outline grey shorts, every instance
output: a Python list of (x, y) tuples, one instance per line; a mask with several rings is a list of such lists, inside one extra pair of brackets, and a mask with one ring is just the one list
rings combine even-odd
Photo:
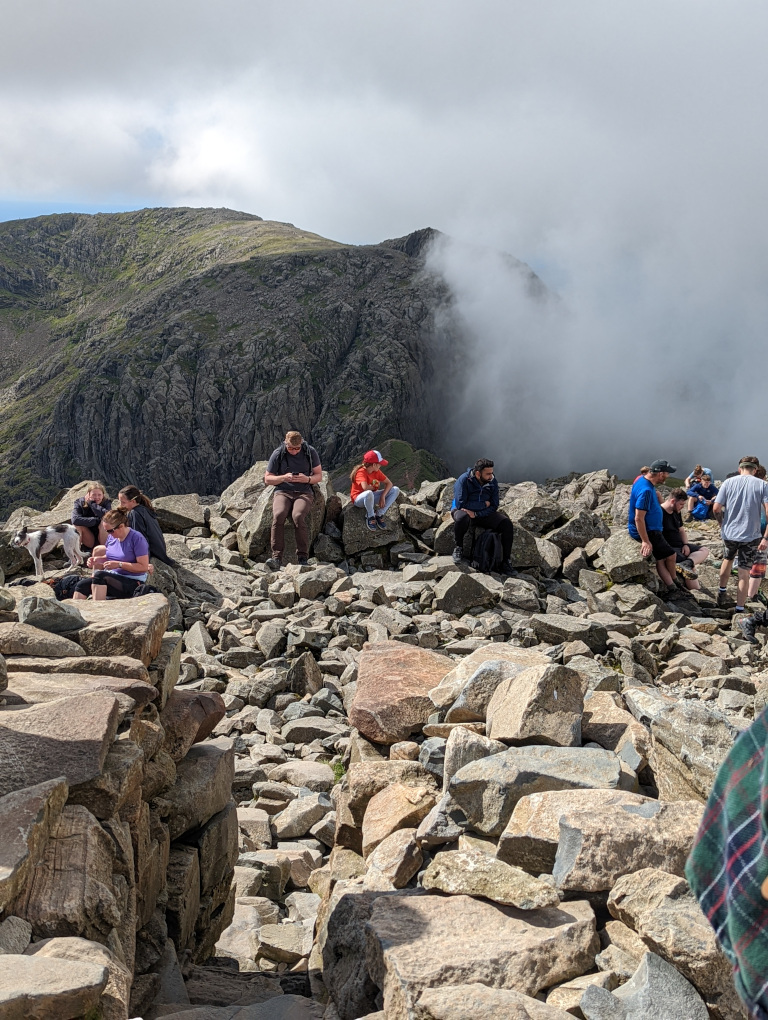
[(738, 554), (738, 565), (740, 569), (750, 569), (754, 563), (758, 553), (758, 549), (761, 539), (756, 539), (750, 542), (736, 542), (728, 540), (724, 540), (725, 554), (725, 559), (733, 561)]

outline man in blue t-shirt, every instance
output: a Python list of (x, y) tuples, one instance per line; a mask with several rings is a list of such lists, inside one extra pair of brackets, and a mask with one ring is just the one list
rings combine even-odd
[(663, 533), (663, 513), (655, 487), (661, 484), (677, 469), (665, 460), (656, 460), (650, 466), (649, 470), (638, 478), (632, 486), (628, 516), (628, 530), (631, 537), (641, 543), (641, 556), (646, 557), (653, 553), (658, 573), (666, 589), (660, 596), (670, 595), (677, 592), (675, 583), (676, 565), (676, 552), (665, 539)]

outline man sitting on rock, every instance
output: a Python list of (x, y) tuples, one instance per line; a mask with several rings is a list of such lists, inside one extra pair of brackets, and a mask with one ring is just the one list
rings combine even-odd
[(663, 511), (655, 488), (677, 470), (665, 460), (657, 460), (652, 463), (647, 471), (636, 479), (631, 490), (628, 517), (628, 530), (631, 537), (641, 543), (641, 556), (647, 557), (653, 554), (659, 576), (664, 586), (663, 590), (660, 594), (662, 598), (676, 594), (675, 576), (676, 572), (676, 551), (665, 538), (663, 532)]
[(281, 569), (284, 546), (284, 527), (286, 518), (290, 515), (295, 527), (298, 564), (307, 564), (309, 544), (308, 518), (312, 508), (314, 497), (312, 486), (321, 482), (322, 470), (318, 452), (303, 440), (302, 435), (296, 431), (288, 431), (285, 440), (270, 456), (264, 478), (265, 484), (276, 488), (272, 507), (273, 515), (271, 531), (271, 558), (265, 562), (273, 570)]
[(513, 542), (514, 526), (506, 515), (498, 511), (499, 501), (498, 483), (494, 476), (494, 461), (483, 458), (478, 460), (472, 468), (468, 468), (455, 482), (451, 512), (454, 524), (455, 547), (452, 555), (455, 563), (461, 562), (463, 542), (472, 520), (476, 527), (493, 530), (499, 534), (503, 558), (499, 573), (510, 575), (514, 573), (509, 560)]
[(682, 511), (688, 497), (685, 489), (680, 488), (673, 490), (665, 501), (661, 504), (663, 515), (663, 536), (676, 553), (676, 573), (684, 579), (685, 587), (691, 590), (698, 590), (700, 587), (695, 570), (696, 565), (705, 562), (709, 555), (709, 549), (694, 543), (689, 542), (682, 518)]

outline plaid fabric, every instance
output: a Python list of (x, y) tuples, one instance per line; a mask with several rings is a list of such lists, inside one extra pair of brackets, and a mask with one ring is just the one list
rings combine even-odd
[(768, 755), (768, 713), (767, 709), (738, 738), (716, 777), (686, 869), (686, 877), (733, 968), (736, 989), (755, 1019), (768, 1020), (768, 902), (761, 894), (761, 885), (768, 875)]

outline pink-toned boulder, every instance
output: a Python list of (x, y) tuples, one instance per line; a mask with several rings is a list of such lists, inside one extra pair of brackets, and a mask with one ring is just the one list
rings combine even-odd
[(200, 742), (210, 735), (214, 728), (226, 715), (226, 706), (220, 694), (213, 692), (173, 689), (160, 715), (160, 722), (165, 731), (164, 748), (174, 761), (178, 762), (185, 756), (192, 745)]
[(393, 641), (365, 644), (359, 658), (357, 689), (349, 714), (351, 725), (367, 738), (379, 743), (392, 744), (406, 739), (415, 731), (420, 729), (435, 709), (428, 692), (437, 686), (454, 665), (451, 659), (428, 650)]

